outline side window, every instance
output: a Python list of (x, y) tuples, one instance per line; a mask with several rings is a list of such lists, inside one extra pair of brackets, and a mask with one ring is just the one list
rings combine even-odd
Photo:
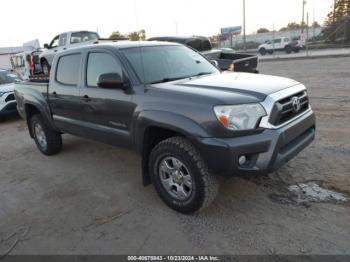
[(62, 84), (67, 85), (75, 85), (75, 87), (78, 83), (80, 66), (81, 62), (81, 54), (71, 54), (73, 55), (68, 55), (60, 57), (58, 62), (56, 74), (56, 81)]
[(276, 39), (275, 38), (274, 43), (281, 43), (281, 39)]
[(59, 38), (59, 46), (65, 46), (67, 41), (67, 34), (61, 34)]
[(88, 57), (87, 69), (86, 73), (87, 75), (86, 79), (87, 83), (87, 86), (93, 87), (97, 87), (98, 85), (97, 86), (98, 79), (101, 74), (110, 73), (118, 73), (122, 78), (122, 68), (120, 64), (116, 59), (116, 58), (109, 54), (105, 53), (90, 53)]
[(53, 48), (58, 47), (59, 41), (59, 36), (56, 36), (52, 41), (50, 44), (50, 48)]

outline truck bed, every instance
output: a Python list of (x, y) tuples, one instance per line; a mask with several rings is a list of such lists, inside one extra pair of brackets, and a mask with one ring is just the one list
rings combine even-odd
[(228, 52), (220, 50), (209, 50), (211, 51), (202, 52), (202, 54), (211, 60), (215, 60), (218, 62), (220, 69), (224, 71), (228, 69), (232, 63), (233, 65), (234, 63), (235, 71), (240, 72), (244, 72), (257, 73), (258, 59), (257, 55), (253, 55), (242, 53)]
[(30, 105), (30, 101), (34, 96), (36, 101), (41, 101), (43, 106), (48, 104), (45, 102), (47, 101), (48, 93), (48, 82), (39, 82), (25, 81), (21, 82), (15, 83), (15, 95), (17, 103), (17, 107), (19, 114), (23, 117), (25, 113), (24, 103), (29, 103)]

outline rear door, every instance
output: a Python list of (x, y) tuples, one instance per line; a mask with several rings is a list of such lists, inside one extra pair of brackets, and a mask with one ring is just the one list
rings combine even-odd
[(130, 132), (132, 116), (135, 108), (130, 92), (125, 92), (124, 90), (115, 88), (100, 88), (97, 84), (99, 76), (106, 73), (117, 73), (126, 80), (126, 73), (117, 55), (112, 52), (105, 50), (98, 49), (89, 51), (86, 55), (84, 85), (81, 91), (83, 118), (86, 127), (85, 132), (88, 137), (110, 144), (127, 147), (131, 147), (131, 137)]
[(283, 43), (281, 38), (278, 38), (274, 40), (274, 49), (278, 49), (277, 50), (279, 49), (283, 49)]
[(63, 55), (58, 58), (56, 67), (52, 69), (55, 71), (50, 73), (55, 75), (50, 79), (49, 94), (49, 104), (57, 127), (66, 132), (79, 135), (82, 131), (81, 125), (82, 123), (81, 101), (79, 89), (80, 89), (81, 75), (82, 54), (78, 52)]

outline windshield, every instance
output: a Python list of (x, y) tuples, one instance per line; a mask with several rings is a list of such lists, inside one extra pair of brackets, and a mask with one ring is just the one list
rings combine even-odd
[(123, 51), (129, 61), (135, 70), (138, 76), (143, 83), (147, 84), (163, 82), (179, 79), (200, 75), (216, 73), (220, 71), (207, 60), (199, 54), (184, 46), (179, 46), (161, 46), (141, 47), (124, 49)]
[(0, 71), (0, 85), (5, 84), (12, 83), (16, 81), (20, 81), (20, 79), (14, 74), (12, 74), (6, 71)]

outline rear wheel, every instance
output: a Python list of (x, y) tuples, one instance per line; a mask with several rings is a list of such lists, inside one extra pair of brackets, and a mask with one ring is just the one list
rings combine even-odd
[(271, 50), (266, 51), (271, 55), (274, 53), (274, 52), (275, 51)]
[(293, 50), (292, 50), (291, 46), (286, 46), (285, 48), (285, 52), (288, 54), (292, 53)]
[(61, 150), (62, 146), (62, 141), (61, 134), (57, 132), (50, 127), (42, 116), (38, 114), (35, 115), (30, 118), (30, 125), (31, 131), (34, 137), (34, 139), (38, 148), (43, 154), (48, 155), (52, 155), (56, 154)]
[(208, 206), (214, 200), (218, 190), (218, 183), (217, 178), (210, 174), (207, 167), (199, 154), (192, 144), (187, 140), (181, 137), (172, 137), (161, 142), (153, 149), (150, 156), (149, 165), (151, 177), (156, 190), (159, 195), (168, 206), (177, 211), (184, 213), (193, 213)]
[(262, 56), (266, 55), (266, 49), (265, 48), (261, 48), (259, 51), (259, 52)]

